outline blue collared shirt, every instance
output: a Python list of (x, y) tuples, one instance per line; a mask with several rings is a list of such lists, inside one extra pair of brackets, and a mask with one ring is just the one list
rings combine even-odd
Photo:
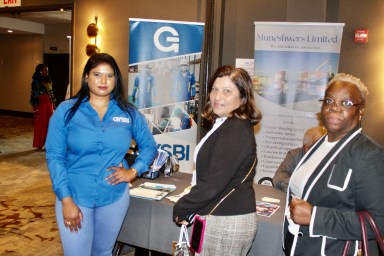
[(149, 129), (144, 116), (135, 109), (131, 110), (129, 114), (120, 109), (115, 100), (111, 99), (106, 113), (101, 122), (97, 113), (91, 106), (88, 100), (84, 100), (73, 117), (66, 126), (65, 122), (66, 112), (75, 104), (75, 98), (61, 103), (51, 118), (46, 143), (46, 158), (54, 192), (60, 200), (71, 195), (76, 204), (86, 207), (96, 207), (110, 204), (118, 200), (126, 189), (127, 183), (121, 183), (114, 186), (104, 179), (113, 172), (106, 169), (110, 167), (117, 166), (121, 163), (128, 169), (128, 164), (124, 157), (134, 139), (140, 153), (131, 167), (135, 168), (139, 175), (147, 170), (157, 153), (156, 143)]

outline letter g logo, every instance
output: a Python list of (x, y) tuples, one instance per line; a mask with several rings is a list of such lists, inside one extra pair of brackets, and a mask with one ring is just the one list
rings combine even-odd
[[(177, 31), (173, 28), (168, 26), (163, 26), (165, 27), (161, 27), (157, 30), (156, 31), (153, 38), (155, 46), (161, 51), (166, 52), (175, 51), (173, 52), (178, 53), (179, 51), (179, 39)], [(168, 36), (166, 38), (166, 42), (171, 42), (172, 44), (168, 46), (165, 46), (160, 43), (159, 38), (162, 33), (166, 33), (165, 32), (171, 33), (172, 35), (172, 37)]]

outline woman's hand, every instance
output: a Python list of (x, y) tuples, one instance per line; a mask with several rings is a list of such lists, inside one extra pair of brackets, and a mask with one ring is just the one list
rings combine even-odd
[(290, 212), (291, 218), (296, 224), (303, 225), (309, 225), (310, 223), (312, 212), (312, 205), (310, 204), (306, 201), (293, 196), (290, 205)]
[(62, 208), (65, 227), (69, 228), (71, 232), (74, 231), (79, 231), (77, 230), (81, 228), (81, 222), (83, 219), (83, 215), (80, 209), (73, 201), (71, 197), (67, 197), (62, 199)]
[(190, 223), (189, 223), (185, 220), (181, 220), (181, 222), (177, 216), (175, 219), (175, 223), (179, 224), (180, 225), (188, 226)]
[(188, 215), (183, 218), (176, 217), (175, 220), (174, 218), (175, 223), (182, 225), (188, 226), (193, 223), (194, 219), (194, 218), (196, 214), (193, 213)]
[(122, 182), (129, 182), (136, 178), (138, 174), (137, 170), (133, 168), (131, 168), (128, 170), (123, 167), (121, 163), (120, 164), (118, 167), (110, 167), (109, 166), (108, 171), (114, 170), (116, 172), (114, 172), (107, 177), (106, 179), (108, 182), (108, 184), (116, 185)]

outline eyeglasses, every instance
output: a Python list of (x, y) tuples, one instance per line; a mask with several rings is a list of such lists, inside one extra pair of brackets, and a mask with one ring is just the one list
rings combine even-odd
[(323, 108), (328, 108), (332, 106), (336, 105), (341, 109), (345, 111), (347, 111), (353, 107), (356, 106), (364, 105), (360, 103), (354, 103), (350, 100), (343, 100), (338, 103), (332, 99), (326, 98), (325, 99), (321, 99), (319, 100), (320, 104)]

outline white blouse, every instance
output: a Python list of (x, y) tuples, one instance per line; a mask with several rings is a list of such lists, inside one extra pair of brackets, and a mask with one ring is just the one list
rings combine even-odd
[[(196, 163), (197, 156), (199, 151), (201, 147), (213, 132), (222, 125), (227, 118), (228, 117), (224, 117), (222, 118), (217, 118), (212, 128), (201, 140), (195, 148), (194, 155), (194, 162)], [(196, 185), (196, 170), (194, 170), (193, 173), (191, 185)]]
[(306, 184), (309, 178), (313, 173), (319, 164), (329, 152), (336, 144), (339, 141), (332, 142), (328, 142), (327, 136), (324, 141), (312, 155), (307, 159), (305, 163), (304, 163), (294, 171), (290, 179), (290, 183), (289, 184), (291, 192), (297, 197), (302, 198), (303, 191)]

